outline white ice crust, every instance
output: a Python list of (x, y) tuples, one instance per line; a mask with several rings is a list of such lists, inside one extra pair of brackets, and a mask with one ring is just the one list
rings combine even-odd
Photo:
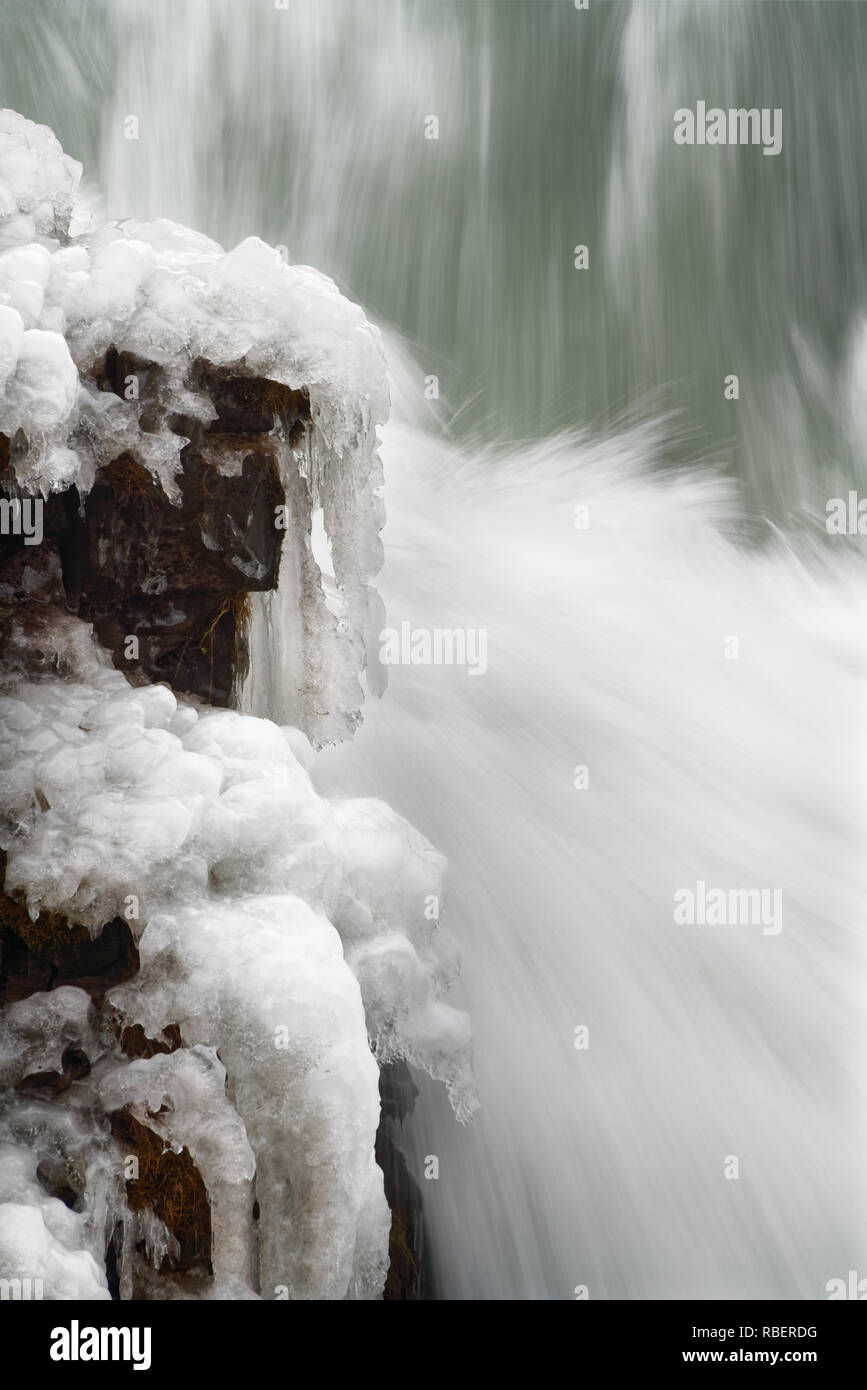
[[(467, 1019), (440, 998), (455, 972), (425, 905), (442, 891), (443, 858), (386, 804), (368, 798), (331, 803), (317, 794), (310, 777), (311, 748), (300, 731), (241, 714), (183, 704), (164, 686), (131, 687), (75, 622), (75, 678), (13, 681), (0, 698), (0, 757), (14, 772), (0, 795), (0, 841), (8, 854), (6, 888), (25, 900), (32, 915), (57, 911), (97, 932), (106, 921), (123, 916), (139, 939), (141, 972), (109, 995), (125, 1024), (139, 1023), (152, 1038), (171, 1024), (180, 1026), (184, 1052), (116, 1065), (100, 1077), (100, 1099), (106, 1109), (130, 1108), (143, 1122), (169, 1102), (170, 1117), (146, 1120), (171, 1145), (191, 1150), (213, 1202), (215, 1281), (250, 1287), (252, 1180), (260, 1207), (260, 1286), (263, 1297), (376, 1297), (384, 1279), (390, 1219), (372, 1149), (379, 1119), (378, 1062), (405, 1057), (445, 1082), (462, 1117), (474, 1109)], [(70, 1039), (100, 1058), (82, 991), (67, 988), (9, 1006), (0, 1018), (0, 1082), (57, 1067)]]
[[(140, 1023), (151, 1038), (177, 1024), (182, 1050), (126, 1061), (80, 988), (40, 993), (0, 1010), (0, 1278), (23, 1271), (45, 1280), (45, 1298), (106, 1298), (103, 1252), (120, 1219), (120, 1293), (130, 1297), (135, 1244), (144, 1242), (156, 1270), (174, 1239), (152, 1212), (130, 1212), (105, 1114), (125, 1109), (177, 1151), (187, 1148), (204, 1178), (212, 1208), (214, 1278), (206, 1297), (378, 1298), (386, 1275), (390, 1217), (373, 1148), (380, 1113), (377, 1063), (404, 1057), (444, 1081), (462, 1118), (474, 1109), (466, 1018), (441, 1000), (455, 967), (425, 903), (441, 894), (442, 857), (386, 805), (369, 799), (330, 804), (316, 793), (309, 773), (315, 756), (304, 732), (249, 715), (180, 703), (166, 686), (132, 686), (93, 642), (87, 625), (57, 613), (38, 636), (39, 662), (29, 665), (34, 637), (12, 639), (0, 701), (0, 845), (8, 854), (5, 886), (36, 919), (52, 911), (96, 934), (118, 916), (138, 938), (142, 971), (108, 997), (119, 1027)], [(13, 488), (41, 496), (74, 487), (84, 498), (101, 468), (128, 450), (177, 504), (183, 438), (167, 425), (171, 417), (215, 419), (213, 405), (195, 386), (202, 363), (308, 392), (312, 421), (301, 447), (278, 438), (291, 525), (284, 545), (280, 605), (299, 622), (292, 664), (303, 672), (293, 719), (317, 742), (346, 735), (356, 718), (350, 693), (377, 628), (378, 603), (368, 581), (380, 566), (382, 512), (376, 426), (387, 418), (388, 394), (379, 334), (330, 280), (251, 237), (228, 253), (210, 239), (170, 222), (118, 223), (75, 237), (69, 231), (81, 166), (64, 155), (49, 129), (0, 110), (0, 432), (9, 439)], [(146, 367), (158, 389), (149, 406), (100, 388), (101, 365), (111, 348)], [(84, 1191), (75, 1211), (45, 1191), (44, 1172), (68, 1163)], [(38, 1076), (60, 1076), (69, 1046), (92, 1067), (48, 1099), (39, 1092)], [(329, 572), (323, 578), (309, 542), (315, 513), (329, 539)], [(37, 1086), (27, 1102), (12, 1087)], [(266, 626), (279, 609), (257, 614)]]
[[(174, 503), (181, 502), (178, 479), (187, 438), (167, 426), (177, 415), (209, 423), (217, 414), (195, 383), (201, 364), (307, 391), (311, 420), (301, 446), (281, 450), (292, 553), (284, 561), (290, 603), (298, 590), (307, 610), (306, 643), (294, 653), (308, 675), (292, 708), (296, 723), (309, 714), (308, 731), (325, 741), (350, 733), (358, 719), (358, 673), (367, 663), (371, 688), (381, 692), (376, 636), (382, 624), (381, 606), (369, 581), (381, 568), (382, 480), (376, 430), (388, 417), (389, 397), (381, 334), (327, 276), (308, 266), (287, 264), (280, 252), (252, 236), (228, 252), (207, 237), (164, 218), (150, 223), (117, 222), (71, 238), (67, 227), (82, 166), (64, 156), (52, 132), (10, 111), (0, 109), (0, 431), (12, 441), (11, 465), (18, 490), (42, 497), (74, 487), (85, 497), (101, 469), (126, 452), (145, 467)], [(102, 368), (110, 348), (141, 365), (152, 388), (146, 399), (131, 386), (121, 395), (100, 388)], [(323, 578), (309, 553), (311, 514), (320, 509), (331, 544), (335, 579)], [(325, 687), (330, 684), (333, 710), (316, 725)], [(266, 599), (256, 595), (257, 622)], [(322, 588), (335, 590), (328, 606)]]
[(14, 460), (20, 486), (43, 494), (75, 484), (86, 493), (100, 464), (116, 456), (119, 432), (173, 497), (182, 438), (142, 429), (136, 400), (93, 398), (92, 369), (110, 347), (164, 368), (165, 412), (195, 413), (196, 403), (186, 396), (190, 367), (197, 359), (309, 392), (315, 430), (324, 451), (323, 468), (330, 459), (346, 459), (388, 414), (388, 394), (380, 336), (359, 307), (343, 297), (332, 280), (309, 267), (288, 265), (279, 252), (253, 236), (228, 253), (211, 239), (170, 221), (116, 223), (72, 239), (66, 231), (81, 167), (64, 155), (51, 131), (7, 110), (0, 111), (0, 430), (11, 437), (21, 429), (28, 439)]

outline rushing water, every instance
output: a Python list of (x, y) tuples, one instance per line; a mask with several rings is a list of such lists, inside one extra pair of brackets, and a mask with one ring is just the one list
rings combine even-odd
[[(439, 1293), (451, 1297), (618, 1296), (822, 1297), (827, 1280), (867, 1266), (864, 1180), (863, 711), (866, 588), (857, 538), (825, 538), (824, 501), (864, 482), (867, 181), (858, 178), (867, 114), (860, 76), (867, 48), (867, 6), (749, 1), (574, 5), (564, 0), (332, 0), (200, 0), (5, 0), (0, 51), (0, 101), (49, 124), (94, 177), (91, 198), (110, 215), (175, 216), (228, 243), (255, 232), (330, 273), (390, 331), (396, 418), (386, 433), (387, 563), (382, 585), (391, 624), (487, 629), (489, 670), (482, 679), (455, 668), (398, 668), (353, 744), (320, 758), (322, 786), (382, 795), (450, 857), (447, 926), (464, 953), (460, 995), (473, 1015), (482, 1110), (468, 1128), (456, 1126), (437, 1088), (425, 1085), (405, 1140), (425, 1194)], [(783, 108), (783, 150), (678, 148), (672, 140), (672, 112), (697, 101)], [(696, 883), (783, 888), (783, 928), (675, 926), (672, 893)], [(443, 399), (427, 404), (422, 385), (435, 372)], [(739, 374), (740, 400), (724, 399), (723, 377)], [(590, 270), (573, 268), (575, 244), (589, 245)], [(428, 1154), (441, 1160), (437, 1182), (420, 1179)], [(589, 529), (574, 528), (577, 504), (589, 506)], [(439, 140), (424, 139), (427, 116), (439, 117)], [(590, 1048), (575, 1049), (576, 1026), (589, 1027)], [(589, 788), (574, 788), (575, 766), (589, 768)], [(139, 117), (139, 140), (124, 138), (128, 115)], [(723, 1176), (728, 1155), (741, 1163), (737, 1181)]]

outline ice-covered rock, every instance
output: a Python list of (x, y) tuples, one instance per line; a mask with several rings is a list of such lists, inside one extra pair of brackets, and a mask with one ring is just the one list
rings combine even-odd
[[(285, 683), (294, 691), (293, 719), (322, 741), (345, 736), (358, 720), (357, 674), (367, 663), (372, 689), (383, 685), (376, 640), (383, 612), (370, 581), (381, 567), (382, 479), (375, 429), (387, 419), (389, 399), (380, 334), (329, 278), (308, 266), (289, 265), (280, 252), (252, 236), (228, 252), (210, 239), (170, 221), (116, 223), (70, 238), (67, 226), (81, 167), (64, 155), (50, 130), (0, 110), (0, 476), (9, 491), (45, 497), (74, 488), (84, 500), (112, 467), (112, 509), (126, 498), (116, 470), (137, 495), (151, 482), (161, 497), (187, 509), (202, 468), (219, 478), (240, 477), (245, 468), (277, 474), (282, 497), (267, 521), (291, 550), (285, 565), (290, 603), (302, 600), (307, 618)], [(223, 593), (265, 588), (275, 560), (261, 536), (261, 505), (253, 518), (230, 517), (237, 539), (213, 535), (213, 516), (191, 532), (201, 552), (224, 551), (233, 570), (223, 582)], [(227, 381), (271, 386), (272, 410), (239, 418), (217, 400)], [(143, 551), (149, 575), (129, 574), (143, 594), (155, 595), (179, 582), (177, 573), (160, 569), (160, 531)], [(333, 574), (324, 581), (309, 546), (312, 513), (321, 512), (332, 549)], [(142, 533), (122, 518), (109, 539), (118, 555), (131, 545), (134, 571)], [(134, 592), (121, 589), (102, 604), (108, 613)], [(256, 623), (265, 622), (272, 602), (257, 599)], [(151, 615), (150, 630), (173, 621), (167, 611)], [(274, 449), (262, 451), (250, 431), (271, 437)], [(336, 592), (337, 614), (325, 602), (323, 583)], [(94, 573), (100, 567), (92, 551), (78, 563)], [(122, 632), (136, 631), (127, 601)], [(182, 554), (190, 583), (196, 559)], [(243, 532), (249, 524), (258, 537), (253, 545)], [(101, 613), (92, 596), (87, 616)]]
[(78, 162), (66, 155), (51, 130), (7, 109), (0, 111), (0, 249), (38, 243), (52, 247), (66, 240), (82, 168)]
[[(96, 931), (105, 920), (124, 916), (139, 937), (141, 973), (108, 996), (126, 1025), (139, 1024), (149, 1038), (176, 1024), (187, 1051), (126, 1065), (102, 1075), (99, 1094), (106, 1110), (127, 1108), (170, 1144), (187, 1146), (200, 1168), (213, 1201), (215, 1278), (248, 1280), (253, 1238), (249, 1187), (255, 1155), (255, 1194), (261, 1210), (257, 1255), (263, 1297), (374, 1297), (384, 1281), (389, 1215), (373, 1153), (379, 1114), (377, 1059), (407, 1058), (446, 1082), (462, 1117), (473, 1109), (467, 1020), (441, 999), (455, 968), (427, 906), (441, 891), (442, 857), (391, 809), (372, 798), (331, 804), (316, 793), (307, 768), (313, 756), (303, 734), (259, 718), (184, 704), (165, 686), (135, 687), (75, 639), (67, 659), (75, 681), (7, 675), (0, 700), (3, 757), (17, 775), (0, 794), (0, 843), (7, 853), (6, 890), (23, 896), (32, 912), (59, 911)], [(31, 999), (6, 1011), (8, 1026), (22, 1029), (18, 1014), (37, 1020), (33, 1064), (54, 1066), (74, 1014), (85, 1037), (86, 997), (65, 989), (42, 1014), (46, 1037), (38, 1038), (39, 1003)]]
[[(173, 415), (213, 418), (208, 400), (195, 390), (195, 364), (202, 363), (252, 378), (263, 378), (309, 394), (314, 434), (319, 446), (311, 485), (329, 501), (327, 522), (334, 520), (355, 458), (368, 471), (376, 426), (388, 417), (388, 395), (380, 336), (359, 307), (343, 297), (332, 280), (310, 267), (288, 265), (279, 252), (252, 236), (228, 253), (212, 240), (172, 222), (160, 220), (149, 224), (125, 222), (108, 226), (54, 250), (33, 241), (0, 252), (0, 430), (11, 437), (20, 428), (30, 437), (13, 462), (19, 484), (30, 492), (58, 490), (73, 481), (86, 493), (97, 467), (116, 456), (118, 431), (156, 476), (168, 495), (175, 496), (182, 437), (153, 426)], [(155, 367), (150, 398), (131, 392), (102, 401), (94, 390), (94, 369), (110, 349)], [(69, 448), (77, 457), (76, 475), (67, 480), (52, 469), (53, 450)]]
[[(72, 1215), (62, 1203), (48, 1199), (42, 1203), (0, 1202), (0, 1272), (0, 1280), (22, 1279), (31, 1280), (29, 1296), (44, 1297), (47, 1286), (50, 1301), (91, 1300), (108, 1300), (110, 1296), (103, 1272), (91, 1253), (76, 1246), (76, 1224)], [(23, 1174), (13, 1173), (14, 1191), (19, 1192)], [(40, 1186), (34, 1181), (28, 1192), (38, 1195)], [(39, 1294), (35, 1295), (35, 1281), (39, 1281)], [(65, 1218), (61, 1224), (57, 1219), (62, 1212)], [(25, 1275), (15, 1274), (16, 1270), (29, 1272)], [(15, 1149), (16, 1158), (25, 1152)]]
[(213, 1270), (217, 1289), (235, 1280), (252, 1294), (251, 1182), (257, 1167), (241, 1118), (226, 1096), (226, 1072), (212, 1048), (196, 1046), (127, 1063), (106, 1072), (99, 1083), (100, 1100), (108, 1113), (125, 1109), (161, 1137), (176, 1153), (187, 1148), (207, 1188), (211, 1213)]
[(98, 1049), (91, 1000), (82, 989), (66, 986), (50, 992), (40, 992), (10, 1004), (0, 1012), (0, 1087), (17, 1085), (33, 1074), (63, 1073), (64, 1053), (71, 1047), (84, 1053), (94, 1055)]
[[(282, 1286), (292, 1298), (376, 1297), (385, 1277), (389, 1215), (372, 1150), (379, 1118), (378, 1069), (369, 1049), (359, 988), (344, 960), (339, 935), (326, 919), (297, 897), (286, 895), (224, 900), (151, 919), (142, 939), (142, 974), (134, 986), (116, 990), (111, 998), (152, 1036), (173, 1019), (179, 1022), (185, 1042), (218, 1048), (231, 1080), (231, 1096), (256, 1156), (256, 1195), (260, 1208), (260, 1274), (263, 1296), (274, 1298)], [(236, 1181), (242, 1162), (225, 1145), (216, 1159), (227, 1181)]]
[[(14, 1092), (0, 1092), (0, 1278), (40, 1280), (38, 1293), (31, 1284), (30, 1296), (50, 1301), (110, 1298), (105, 1271), (105, 1249), (113, 1221), (127, 1218), (121, 1184), (106, 1155), (104, 1136), (87, 1113), (66, 1106), (38, 1101), (14, 1102)], [(69, 1196), (62, 1200), (51, 1191), (52, 1179), (60, 1187), (73, 1183), (80, 1189), (74, 1209)], [(51, 1022), (46, 1020), (46, 1035), (51, 1033)], [(58, 1173), (68, 1175), (58, 1182)]]
[[(441, 894), (442, 857), (403, 820), (375, 799), (330, 803), (313, 788), (314, 747), (346, 736), (360, 719), (360, 671), (376, 691), (381, 607), (370, 581), (381, 565), (382, 481), (376, 432), (389, 407), (380, 334), (330, 280), (251, 237), (231, 251), (170, 221), (122, 222), (70, 234), (79, 169), (45, 128), (0, 111), (0, 484), (9, 498), (45, 501), (41, 544), (4, 532), (0, 568), (0, 847), (6, 863), (0, 935), (24, 956), (0, 1018), (0, 1276), (13, 1278), (26, 1248), (51, 1298), (107, 1297), (110, 1277), (121, 1297), (372, 1298), (382, 1293), (391, 1221), (374, 1148), (380, 1116), (379, 1065), (403, 1057), (445, 1082), (462, 1119), (474, 1106), (466, 1019), (443, 1000), (456, 965), (428, 905)], [(165, 1156), (207, 1202), (185, 1250), (177, 1213), (126, 1171), (139, 1146), (150, 1170)], [(76, 957), (111, 969), (60, 988), (52, 935), (68, 932), (84, 943)], [(247, 621), (260, 654), (273, 632), (275, 659), (256, 662), (240, 692)], [(123, 961), (109, 961), (108, 930), (124, 936)], [(256, 717), (266, 704), (280, 710), (279, 723)]]

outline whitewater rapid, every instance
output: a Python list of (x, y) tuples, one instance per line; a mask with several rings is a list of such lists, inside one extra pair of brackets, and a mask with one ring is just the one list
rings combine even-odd
[[(365, 724), (350, 745), (320, 755), (318, 780), (329, 792), (374, 790), (412, 820), (449, 858), (446, 926), (463, 951), (460, 997), (472, 1014), (481, 1111), (466, 1129), (456, 1125), (441, 1094), (427, 1084), (403, 1138), (423, 1190), (441, 1298), (815, 1298), (864, 1255), (864, 995), (863, 711), (866, 589), (860, 565), (801, 541), (802, 562), (781, 539), (759, 554), (738, 545), (738, 499), (732, 485), (705, 473), (666, 475), (654, 469), (659, 433), (648, 426), (598, 440), (564, 437), (506, 454), (460, 452), (412, 423), (387, 426), (384, 449), (389, 518), (382, 586), (390, 625), (487, 628), (489, 671), (477, 680), (456, 667), (393, 667), (385, 699), (367, 702)], [(781, 888), (784, 926), (776, 937), (755, 926), (676, 926), (672, 894), (698, 880), (725, 886)], [(425, 1156), (439, 1156), (439, 1179), (424, 1181)], [(587, 506), (588, 529), (575, 529), (575, 506)], [(579, 1026), (589, 1028), (589, 1048), (575, 1048)]]

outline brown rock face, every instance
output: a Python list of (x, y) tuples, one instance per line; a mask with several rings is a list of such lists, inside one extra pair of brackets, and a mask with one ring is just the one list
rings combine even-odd
[(207, 1191), (200, 1174), (186, 1148), (177, 1153), (166, 1147), (162, 1138), (126, 1111), (117, 1111), (109, 1117), (113, 1136), (119, 1143), (124, 1153), (138, 1159), (138, 1176), (126, 1182), (127, 1201), (133, 1211), (150, 1207), (179, 1243), (177, 1254), (164, 1256), (161, 1272), (196, 1271), (202, 1275), (211, 1275), (211, 1214)]
[[(99, 640), (123, 672), (223, 706), (229, 704), (235, 679), (247, 668), (245, 626), (249, 592), (276, 588), (284, 531), (275, 525), (276, 509), (284, 503), (275, 426), (284, 438), (296, 443), (309, 419), (308, 395), (265, 379), (240, 377), (200, 361), (190, 382), (196, 395), (209, 399), (217, 416), (208, 424), (186, 415), (165, 415), (160, 368), (111, 349), (94, 374), (100, 388), (121, 395), (132, 377), (140, 394), (143, 428), (167, 429), (189, 441), (182, 449), (178, 499), (172, 503), (141, 461), (124, 451), (101, 470), (83, 505), (75, 489), (48, 499), (43, 512), (44, 541), (28, 546), (21, 535), (0, 536), (0, 603), (31, 601), (60, 604), (92, 625)], [(9, 467), (10, 441), (0, 435), (0, 478)]]

